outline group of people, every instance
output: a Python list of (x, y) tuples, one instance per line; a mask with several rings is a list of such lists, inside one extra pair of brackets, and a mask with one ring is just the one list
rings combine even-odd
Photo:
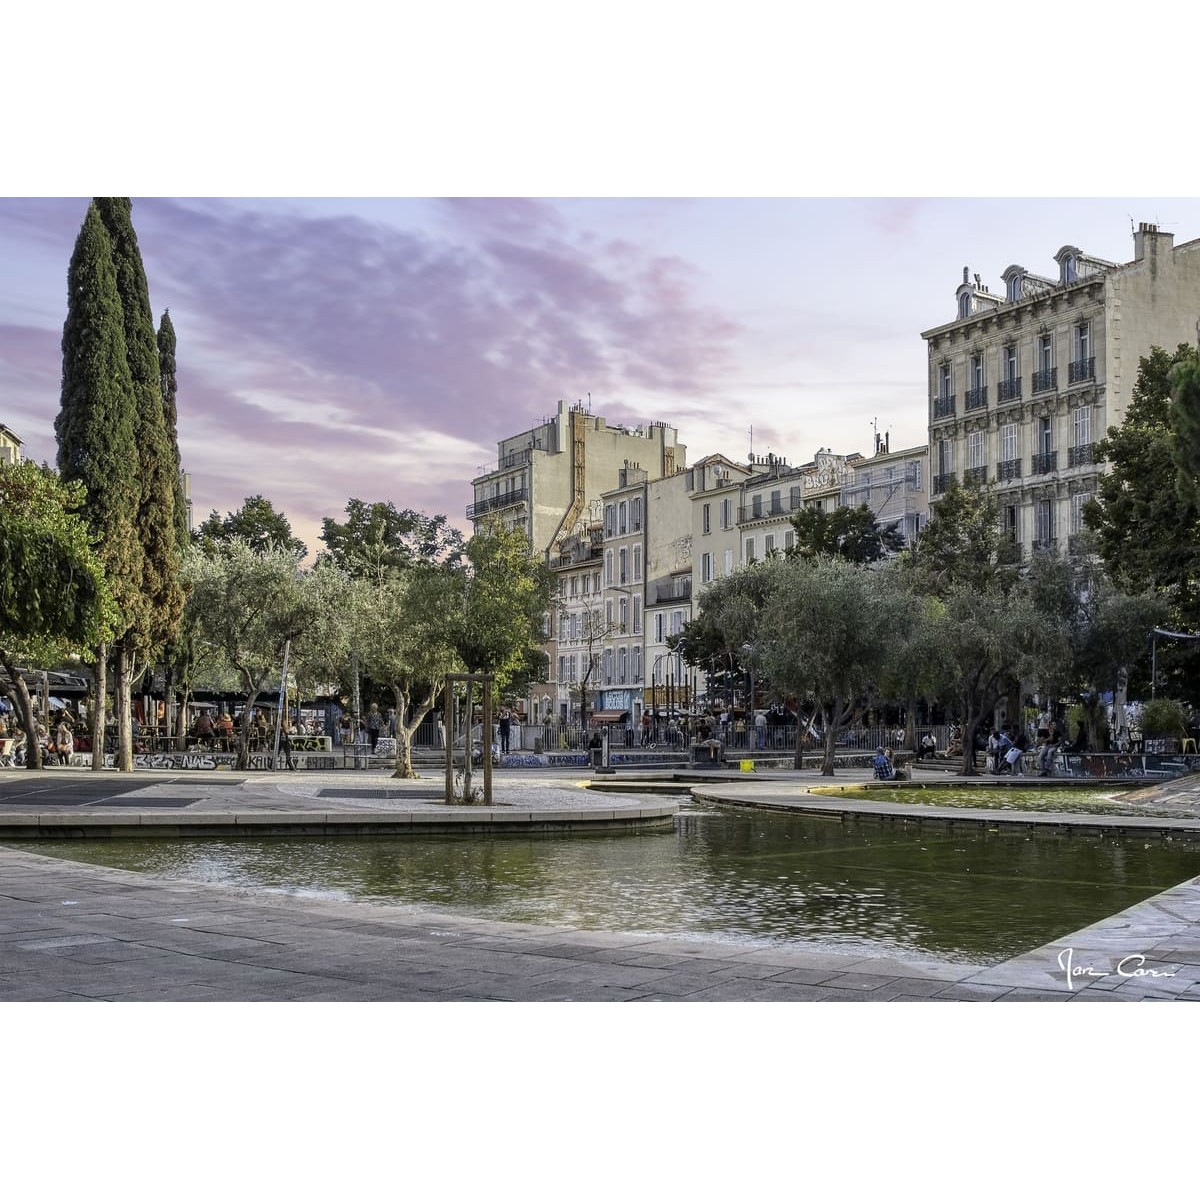
[[(36, 724), (35, 736), (41, 749), (43, 764), (69, 765), (76, 746), (72, 720), (67, 710), (63, 709), (57, 714), (54, 722), (49, 729), (38, 720)], [(22, 766), (26, 764), (29, 753), (29, 740), (25, 730), (15, 716), (0, 712), (0, 738), (10, 742), (9, 752), (15, 765)]]
[[(1069, 749), (1057, 720), (1052, 719), (1037, 730), (1036, 743), (1031, 747), (1029, 736), (1024, 729), (1014, 729), (1007, 725), (999, 730), (993, 729), (988, 736), (986, 751), (986, 769), (994, 774), (1024, 775), (1025, 755), (1032, 749), (1034, 753), (1034, 767), (1039, 777), (1047, 777), (1053, 774), (1057, 757), (1062, 750)], [(1081, 726), (1080, 740), (1085, 739)]]

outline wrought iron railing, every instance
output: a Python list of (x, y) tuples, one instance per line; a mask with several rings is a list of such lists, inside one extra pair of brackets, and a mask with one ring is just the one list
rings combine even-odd
[(468, 520), (473, 520), (486, 513), (525, 502), (528, 497), (528, 488), (521, 488), (502, 493), (496, 496), (477, 501), (467, 507), (466, 516)]
[(1032, 549), (1034, 553), (1055, 553), (1057, 546), (1057, 539), (1052, 536), (1047, 538), (1035, 539), (1032, 544)]
[(932, 491), (934, 495), (939, 495), (945, 492), (950, 484), (955, 478), (955, 472), (951, 472), (943, 474), (932, 476)]
[(1004, 402), (1016, 400), (1021, 398), (1021, 378), (1001, 380), (998, 385), (998, 402)]
[(966, 411), (970, 411), (976, 409), (985, 408), (987, 404), (987, 386), (985, 386), (968, 390), (965, 394), (964, 399), (964, 406)]
[(1046, 474), (1057, 470), (1057, 451), (1050, 451), (1032, 456), (1031, 469), (1031, 474)]
[(1095, 361), (1094, 357), (1074, 361), (1069, 364), (1069, 384), (1094, 379), (1094, 367)]
[(997, 481), (1009, 481), (1022, 478), (1022, 462), (1020, 458), (1002, 461), (997, 464)]
[(955, 395), (939, 396), (934, 399), (934, 419), (942, 419), (955, 416)]
[(974, 485), (983, 486), (987, 481), (987, 466), (964, 469), (963, 479), (964, 485)]
[(1095, 463), (1095, 444), (1089, 443), (1069, 448), (1068, 463), (1070, 467)]
[(1057, 389), (1057, 368), (1049, 368), (1044, 370), (1033, 372), (1031, 392), (1036, 393)]

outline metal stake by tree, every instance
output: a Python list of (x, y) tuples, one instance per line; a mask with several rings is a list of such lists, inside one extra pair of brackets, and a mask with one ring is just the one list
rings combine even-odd
[(444, 722), (447, 732), (444, 800), (448, 805), (455, 800), (453, 784), (453, 749), (456, 739), (456, 727), (453, 683), (464, 681), (467, 685), (467, 702), (464, 723), (464, 744), (463, 801), (471, 804), (471, 742), (473, 685), (477, 682), (482, 684), (483, 697), (481, 738), (482, 742), (484, 782), (482, 800), (484, 804), (492, 804), (492, 768), (491, 745), (492, 695), (493, 674), (463, 673), (446, 675)]

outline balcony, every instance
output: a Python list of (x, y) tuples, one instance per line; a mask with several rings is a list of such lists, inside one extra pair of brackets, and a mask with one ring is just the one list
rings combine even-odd
[(969, 468), (964, 471), (963, 478), (964, 485), (981, 487), (987, 483), (987, 469), (985, 465), (980, 467)]
[(1021, 399), (1021, 377), (1003, 380), (998, 385), (998, 403), (1002, 403)]
[(934, 420), (947, 418), (955, 416), (955, 395), (939, 396), (934, 399)]
[(1021, 458), (1002, 461), (997, 464), (997, 481), (1004, 482), (1018, 480), (1022, 477)]
[(965, 412), (987, 407), (987, 385), (981, 387), (968, 390), (964, 396), (964, 404)]
[(952, 472), (944, 474), (932, 476), (932, 494), (936, 496), (944, 493), (952, 482), (955, 480), (955, 473)]
[(1057, 451), (1050, 451), (1032, 456), (1031, 469), (1031, 474), (1037, 475), (1050, 473), (1057, 470)]
[(1032, 544), (1032, 549), (1034, 553), (1041, 553), (1052, 554), (1056, 552), (1057, 548), (1057, 539), (1053, 537), (1047, 537), (1034, 540)]
[(469, 520), (474, 520), (487, 513), (526, 502), (528, 498), (528, 489), (524, 487), (507, 491), (496, 496), (479, 500), (467, 507), (465, 516)]
[(1033, 394), (1057, 389), (1057, 368), (1050, 368), (1045, 370), (1034, 372), (1031, 379), (1032, 386), (1031, 390)]
[(1071, 447), (1068, 453), (1068, 465), (1072, 467), (1094, 463), (1096, 460), (1094, 444), (1092, 443)]
[(770, 500), (769, 502), (739, 506), (738, 511), (738, 524), (784, 515), (796, 510), (800, 507), (799, 497), (786, 499)]
[(1074, 361), (1069, 364), (1069, 383), (1072, 384), (1094, 379), (1094, 369), (1095, 359), (1092, 357)]

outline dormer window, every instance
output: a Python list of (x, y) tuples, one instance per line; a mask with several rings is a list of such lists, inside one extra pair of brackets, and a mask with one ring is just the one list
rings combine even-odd
[(1014, 274), (1009, 276), (1006, 282), (1006, 299), (1010, 302), (1019, 302), (1022, 298), (1022, 287), (1023, 277), (1019, 274)]
[(1071, 284), (1077, 281), (1078, 275), (1077, 260), (1073, 254), (1069, 254), (1062, 260), (1062, 282), (1065, 284)]
[(972, 299), (969, 292), (965, 292), (959, 297), (958, 308), (958, 317), (961, 319), (971, 316), (972, 308)]

